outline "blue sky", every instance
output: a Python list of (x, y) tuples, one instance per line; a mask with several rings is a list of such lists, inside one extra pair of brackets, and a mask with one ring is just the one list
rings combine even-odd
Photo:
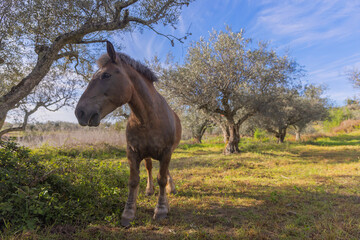
[[(129, 33), (115, 38), (112, 41), (120, 41), (122, 46), (121, 51), (139, 60), (150, 59), (157, 54), (163, 61), (168, 52), (172, 52), (176, 61), (182, 62), (186, 54), (186, 50), (190, 43), (199, 40), (200, 36), (207, 38), (211, 29), (224, 30), (226, 25), (230, 26), (233, 31), (245, 30), (246, 37), (251, 38), (256, 41), (262, 40), (266, 41), (281, 54), (289, 53), (300, 65), (304, 66), (307, 74), (304, 80), (309, 83), (325, 85), (327, 89), (326, 96), (333, 100), (336, 105), (344, 105), (345, 99), (360, 94), (346, 78), (346, 72), (354, 67), (360, 68), (360, 1), (354, 0), (295, 0), (291, 1), (265, 0), (198, 0), (183, 9), (176, 31), (169, 27), (157, 26), (157, 30), (167, 34), (172, 34), (176, 36), (184, 36), (188, 30), (193, 34), (182, 44), (177, 42), (173, 48), (168, 40), (145, 28), (142, 33), (138, 32)], [(52, 114), (39, 113), (37, 117), (43, 120), (55, 120), (76, 121), (72, 110), (65, 110)]]

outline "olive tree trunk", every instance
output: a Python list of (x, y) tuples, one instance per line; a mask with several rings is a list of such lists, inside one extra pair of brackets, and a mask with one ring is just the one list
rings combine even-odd
[(207, 120), (204, 121), (199, 125), (194, 128), (193, 128), (192, 132), (192, 136), (194, 139), (195, 143), (200, 143), (202, 142), (202, 138), (207, 128), (212, 125), (211, 121)]
[(220, 125), (220, 127), (223, 133), (223, 140), (225, 144), (229, 142), (230, 134), (229, 127), (227, 126)]
[(295, 140), (298, 142), (302, 141), (301, 140), (301, 132), (298, 130), (296, 130), (295, 136)]
[(202, 127), (198, 129), (199, 130), (195, 132), (194, 131), (193, 136), (195, 143), (202, 143), (202, 138), (205, 132), (206, 128), (207, 127)]
[(284, 141), (286, 134), (286, 130), (288, 129), (284, 128), (279, 128), (279, 131), (276, 136), (278, 140), (279, 145), (280, 144), (284, 143)]
[(301, 133), (304, 128), (303, 126), (297, 126), (299, 125), (295, 126), (294, 125), (295, 131), (295, 140), (298, 142), (302, 141), (301, 140)]
[(3, 126), (4, 125), (7, 113), (8, 112), (3, 112), (1, 113), (0, 111), (0, 131)]
[(238, 147), (240, 141), (239, 126), (240, 125), (235, 124), (231, 124), (233, 125), (228, 126), (229, 134), (229, 139), (225, 147), (224, 154), (226, 154), (239, 153), (240, 151)]

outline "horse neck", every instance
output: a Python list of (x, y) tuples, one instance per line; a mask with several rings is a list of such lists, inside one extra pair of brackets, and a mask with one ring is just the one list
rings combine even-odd
[(131, 74), (130, 78), (133, 84), (133, 91), (131, 100), (128, 103), (131, 109), (132, 114), (131, 118), (136, 120), (142, 124), (148, 123), (154, 117), (155, 113), (154, 105), (155, 103), (155, 97), (157, 96), (156, 91), (152, 83), (151, 83), (141, 75), (138, 73), (136, 74)]

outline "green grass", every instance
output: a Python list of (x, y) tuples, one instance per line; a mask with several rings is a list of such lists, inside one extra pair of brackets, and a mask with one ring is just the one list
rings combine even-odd
[(336, 136), (319, 138), (314, 141), (310, 141), (308, 142), (309, 144), (325, 146), (337, 146), (356, 145), (360, 145), (360, 139), (358, 135), (358, 131), (353, 132), (348, 134), (340, 134)]
[[(119, 220), (126, 196), (127, 189), (123, 186), (117, 188), (118, 192), (114, 193), (119, 201), (114, 211), (114, 196), (105, 199), (100, 207), (96, 201), (89, 201), (89, 209), (84, 208), (84, 222), (76, 216), (77, 224), (66, 221), (29, 230), (15, 232), (10, 229), (3, 229), (2, 239), (227, 239), (360, 239), (360, 143), (360, 130), (351, 134), (319, 139), (311, 142), (279, 144), (243, 139), (240, 145), (242, 153), (228, 156), (221, 154), (224, 146), (220, 138), (209, 139), (203, 144), (182, 144), (174, 153), (171, 164), (171, 172), (177, 187), (178, 194), (169, 196), (171, 210), (168, 218), (162, 221), (154, 221), (152, 217), (156, 202), (156, 196), (146, 197), (144, 193), (146, 182), (146, 176), (143, 164), (141, 168), (141, 181), (136, 218), (131, 228), (127, 229), (120, 227)], [(93, 149), (93, 154), (83, 154), (86, 149), (46, 149), (32, 151), (45, 157), (42, 162), (50, 169), (58, 166), (59, 158), (68, 160), (68, 170), (74, 174), (69, 181), (80, 190), (88, 189), (89, 186), (96, 189), (88, 197), (103, 193), (116, 186), (110, 177), (127, 178), (128, 168), (122, 149), (115, 150), (110, 154), (105, 151)], [(154, 162), (154, 177), (158, 169), (158, 164)], [(102, 186), (96, 188), (98, 182)], [(91, 210), (95, 213), (91, 218)], [(121, 174), (116, 174), (115, 169)]]

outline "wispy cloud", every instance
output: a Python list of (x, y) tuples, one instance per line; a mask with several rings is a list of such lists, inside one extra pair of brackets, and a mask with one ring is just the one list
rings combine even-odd
[(360, 53), (355, 53), (355, 54), (338, 59), (335, 60), (328, 63), (324, 66), (325, 65), (317, 66), (315, 65), (312, 67), (317, 68), (319, 69), (311, 72), (309, 73), (314, 75), (323, 72), (332, 72), (332, 71), (340, 69), (343, 73), (346, 69), (352, 68), (358, 66), (360, 66)]
[(269, 1), (262, 2), (263, 8), (257, 15), (257, 19), (252, 31), (259, 29), (265, 30), (274, 35), (280, 37), (286, 37), (291, 39), (289, 44), (293, 46), (303, 45), (312, 45), (330, 39), (333, 41), (337, 39), (342, 39), (356, 32), (360, 32), (360, 2), (356, 1), (330, 0), (322, 1), (282, 1), (269, 3)]
[(164, 45), (169, 41), (165, 38), (158, 35), (154, 32), (150, 31), (147, 31), (142, 33), (138, 32), (127, 33), (123, 38), (116, 38), (115, 41), (119, 41), (123, 47), (121, 51), (127, 54), (135, 59), (142, 61), (145, 59), (150, 59), (155, 55), (161, 53), (161, 54), (166, 51)]

